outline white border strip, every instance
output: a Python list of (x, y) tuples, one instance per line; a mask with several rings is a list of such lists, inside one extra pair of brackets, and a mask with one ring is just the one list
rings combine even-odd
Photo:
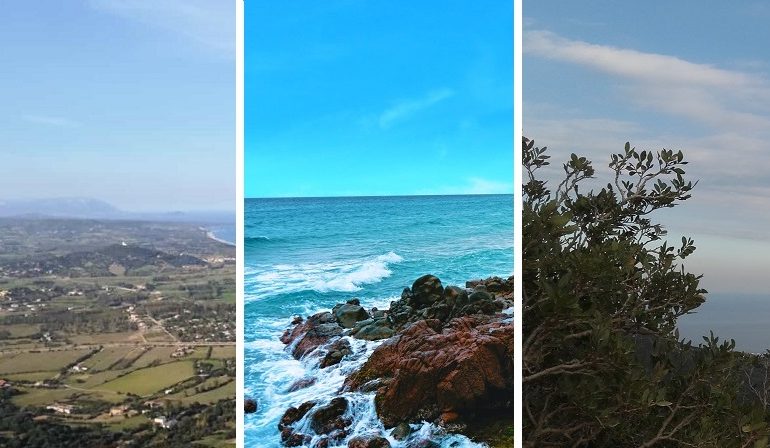
[(235, 0), (236, 24), (235, 105), (236, 110), (235, 141), (236, 161), (235, 165), (236, 197), (236, 305), (236, 405), (236, 447), (245, 447), (244, 432), (244, 370), (245, 366), (244, 351), (244, 252), (243, 244), (244, 230), (244, 0)]
[(513, 75), (514, 91), (513, 106), (514, 114), (514, 140), (513, 144), (514, 160), (513, 172), (514, 176), (514, 292), (515, 301), (514, 306), (514, 438), (514, 447), (522, 448), (522, 366), (522, 319), (523, 315), (522, 302), (522, 229), (521, 224), (523, 199), (521, 186), (522, 174), (521, 159), (522, 117), (522, 0), (514, 0), (514, 37), (514, 71)]

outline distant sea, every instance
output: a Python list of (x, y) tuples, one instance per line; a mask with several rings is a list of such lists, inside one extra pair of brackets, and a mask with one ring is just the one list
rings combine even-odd
[(235, 245), (236, 235), (236, 229), (234, 224), (229, 225), (225, 225), (211, 226), (208, 229), (214, 237), (232, 245)]
[(680, 337), (692, 340), (694, 344), (703, 342), (702, 336), (707, 336), (712, 331), (723, 340), (735, 339), (737, 350), (755, 353), (763, 353), (770, 348), (770, 296), (760, 294), (737, 294), (715, 293), (706, 295), (706, 302), (694, 311), (695, 313), (680, 318), (678, 324), (680, 332)]
[[(329, 309), (335, 304), (357, 296), (365, 307), (385, 307), (418, 277), (427, 273), (437, 275), (444, 284), (464, 285), (466, 280), (496, 275), (506, 277), (513, 273), (513, 195), (447, 196), (273, 199), (247, 199), (245, 205), (245, 394), (258, 400), (258, 412), (245, 416), (246, 447), (281, 447), (277, 424), (286, 409), (309, 400), (329, 400), (336, 394), (346, 375), (362, 364), (379, 342), (354, 341), (355, 354), (339, 365), (318, 371), (316, 362), (294, 361), (278, 338), (290, 324), (293, 315), (306, 316)], [(353, 435), (384, 430), (374, 411), (373, 394), (349, 393), (345, 396), (352, 402)], [(441, 429), (426, 423), (412, 427), (416, 433), (430, 438), (445, 447), (470, 447), (479, 446), (462, 436), (443, 433)], [(312, 374), (321, 378), (315, 385), (293, 392), (286, 391), (293, 382)], [(394, 447), (405, 447), (408, 443), (389, 439)]]

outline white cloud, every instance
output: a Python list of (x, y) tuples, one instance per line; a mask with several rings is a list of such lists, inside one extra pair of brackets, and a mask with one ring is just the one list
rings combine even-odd
[(421, 111), (431, 107), (440, 102), (453, 96), (455, 91), (449, 89), (440, 89), (429, 93), (421, 98), (401, 101), (381, 113), (379, 119), (379, 124), (381, 128), (386, 129), (390, 127), (395, 123), (401, 121), (410, 117)]
[(528, 54), (581, 64), (608, 73), (647, 82), (668, 83), (732, 88), (757, 86), (764, 83), (751, 75), (717, 68), (704, 64), (694, 63), (672, 56), (637, 51), (567, 39), (548, 31), (534, 30), (524, 32), (523, 51)]
[(234, 58), (235, 46), (235, 8), (231, 1), (222, 0), (90, 0), (90, 5), (96, 9), (114, 14), (125, 19), (140, 22), (184, 37), (207, 49), (216, 51)]
[(710, 126), (734, 126), (749, 130), (770, 130), (770, 84), (766, 78), (757, 74), (719, 68), (710, 65), (688, 61), (678, 57), (571, 40), (548, 31), (534, 30), (524, 32), (523, 50), (529, 56), (576, 64), (607, 75), (621, 81), (620, 93), (641, 106)]

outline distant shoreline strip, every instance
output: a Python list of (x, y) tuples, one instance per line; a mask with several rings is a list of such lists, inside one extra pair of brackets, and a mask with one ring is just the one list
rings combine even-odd
[(219, 238), (215, 235), (213, 231), (209, 230), (206, 230), (206, 236), (211, 239), (218, 242), (231, 246), (235, 247), (237, 245), (233, 242), (229, 241)]

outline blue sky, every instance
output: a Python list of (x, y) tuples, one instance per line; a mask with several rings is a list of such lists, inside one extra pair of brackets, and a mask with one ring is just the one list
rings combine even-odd
[(123, 209), (138, 211), (203, 210), (224, 210), (234, 208), (235, 183), (234, 110), (234, 40), (235, 8), (231, 2), (215, 0), (77, 0), (62, 2), (17, 1), (4, 2), (0, 22), (0, 53), (3, 59), (0, 74), (0, 199), (22, 199), (72, 196), (104, 199)]
[(622, 3), (607, 1), (563, 2), (549, 1), (524, 1), (523, 78), (524, 135), (535, 139), (538, 145), (551, 147), (554, 164), (550, 173), (554, 179), (559, 176), (560, 163), (571, 151), (590, 157), (599, 169), (598, 175), (606, 175), (610, 152), (619, 152), (628, 139), (640, 149), (680, 148), (691, 162), (687, 174), (700, 181), (690, 201), (661, 215), (675, 241), (679, 235), (693, 235), (699, 250), (686, 264), (690, 270), (705, 273), (704, 285), (712, 292), (766, 292), (766, 273), (770, 263), (770, 172), (770, 50), (766, 43), (770, 41), (770, 5), (765, 2), (650, 2)]
[(512, 193), (513, 140), (512, 117), (512, 1), (467, 2), (461, 1), (379, 2), (358, 0), (334, 0), (323, 2), (245, 2), (245, 127), (246, 197)]

